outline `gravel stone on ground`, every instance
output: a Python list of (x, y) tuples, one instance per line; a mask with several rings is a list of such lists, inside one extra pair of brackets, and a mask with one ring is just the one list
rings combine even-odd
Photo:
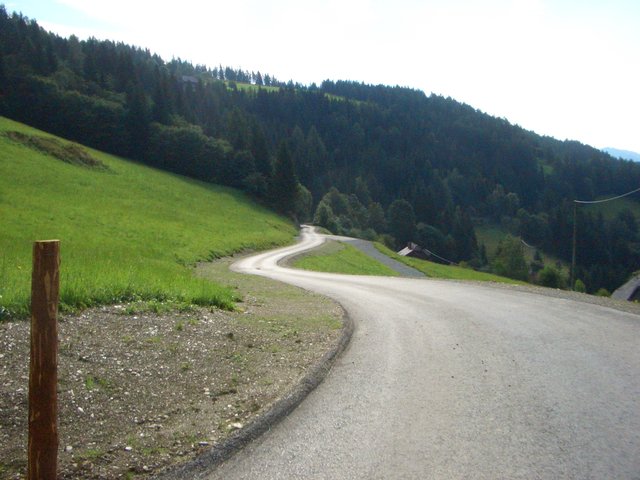
[[(244, 428), (290, 390), (339, 338), (343, 311), (337, 304), (319, 296), (276, 282), (233, 274), (225, 270), (230, 260), (199, 266), (200, 270), (235, 286), (244, 300), (236, 312), (194, 308), (184, 312), (136, 312), (136, 305), (114, 305), (87, 310), (77, 314), (59, 316), (59, 477), (66, 479), (114, 479), (154, 473), (187, 461), (224, 440), (236, 430)], [(22, 478), (26, 471), (29, 356), (29, 321), (0, 322), (0, 479)]]

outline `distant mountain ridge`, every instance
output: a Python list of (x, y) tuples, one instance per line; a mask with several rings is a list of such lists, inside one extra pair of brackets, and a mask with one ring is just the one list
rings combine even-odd
[(605, 152), (616, 158), (635, 161), (636, 162), (640, 162), (640, 153), (635, 152), (631, 151), (618, 149), (614, 148), (608, 147), (601, 150)]

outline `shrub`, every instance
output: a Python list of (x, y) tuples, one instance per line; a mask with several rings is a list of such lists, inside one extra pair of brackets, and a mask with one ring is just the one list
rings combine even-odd
[(508, 234), (499, 244), (492, 264), (493, 271), (498, 275), (524, 281), (528, 280), (528, 269), (524, 255), (523, 249), (520, 240)]
[(539, 276), (539, 284), (546, 287), (553, 288), (565, 288), (566, 282), (561, 272), (553, 266), (547, 265), (540, 271)]
[(603, 288), (601, 288), (596, 292), (596, 296), (606, 297), (610, 297), (610, 293), (607, 289)]
[(583, 281), (579, 279), (575, 280), (574, 291), (582, 293), (585, 293), (586, 291), (586, 287)]

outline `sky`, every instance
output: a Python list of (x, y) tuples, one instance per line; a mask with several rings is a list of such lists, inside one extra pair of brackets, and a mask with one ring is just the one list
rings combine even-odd
[(600, 148), (609, 147), (640, 152), (640, 0), (183, 0), (177, 1), (106, 0), (3, 0), (8, 11), (18, 11), (61, 36), (93, 37), (123, 42), (145, 48), (167, 60), (178, 58), (213, 68), (220, 65), (271, 74), (283, 81), (320, 84), (324, 79), (361, 81), (370, 84), (400, 85), (456, 99), (482, 111), (543, 135), (579, 141)]

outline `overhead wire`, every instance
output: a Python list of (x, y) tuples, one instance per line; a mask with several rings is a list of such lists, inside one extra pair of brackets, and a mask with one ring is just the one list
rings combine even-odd
[(640, 188), (639, 188), (632, 191), (613, 197), (605, 199), (599, 200), (586, 201), (584, 200), (572, 200), (576, 203), (581, 204), (594, 204), (603, 203), (614, 200), (619, 199), (640, 191)]

